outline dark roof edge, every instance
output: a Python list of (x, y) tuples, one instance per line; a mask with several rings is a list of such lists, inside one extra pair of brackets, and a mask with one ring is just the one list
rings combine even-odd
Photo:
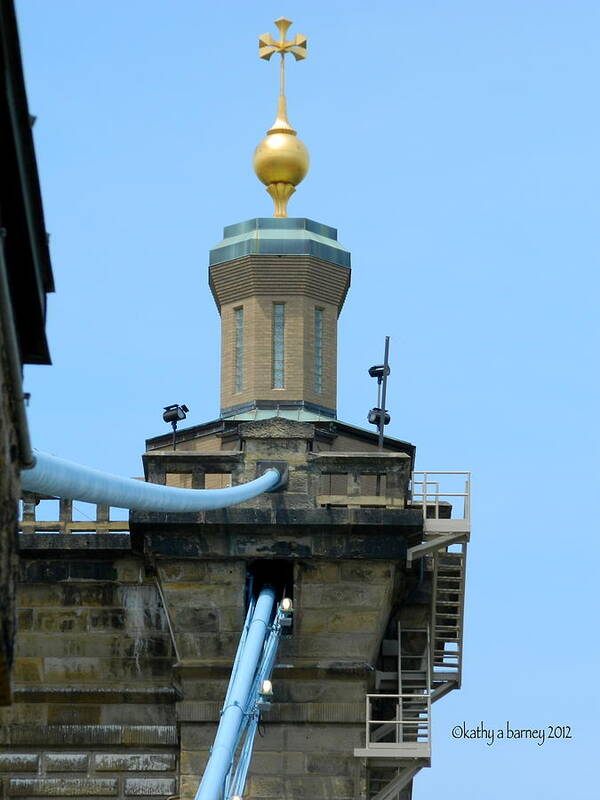
[[(217, 433), (225, 434), (234, 432), (244, 420), (229, 420), (221, 418), (178, 430), (176, 439), (178, 443)], [(378, 435), (370, 431), (340, 420), (304, 420), (298, 424), (311, 424), (327, 433), (346, 433), (373, 444), (377, 443)], [(414, 463), (416, 451), (416, 446), (409, 442), (391, 437), (384, 436), (384, 447), (399, 452), (407, 453)], [(147, 451), (168, 445), (172, 440), (171, 432), (146, 439)], [(292, 423), (296, 420), (287, 420)]]
[(32, 210), (35, 216), (37, 255), (44, 272), (44, 288), (46, 292), (54, 292), (55, 288), (47, 238), (40, 183), (32, 131), (31, 115), (29, 109), (22, 62), (18, 27), (13, 0), (1, 0), (0, 7), (6, 35), (5, 44), (15, 69), (9, 77), (17, 106), (18, 122), (22, 139), (24, 164), (27, 174)]

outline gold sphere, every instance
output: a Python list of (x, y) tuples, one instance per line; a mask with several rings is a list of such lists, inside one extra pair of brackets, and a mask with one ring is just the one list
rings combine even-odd
[(255, 172), (260, 181), (267, 185), (280, 182), (291, 184), (295, 186), (300, 183), (308, 172), (310, 160), (308, 150), (301, 140), (294, 134), (279, 132), (268, 134), (257, 146), (254, 155), (253, 162)]

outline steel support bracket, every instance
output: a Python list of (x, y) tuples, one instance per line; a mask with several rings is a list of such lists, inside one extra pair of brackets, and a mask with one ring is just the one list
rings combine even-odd
[(469, 538), (468, 534), (463, 532), (439, 536), (431, 540), (407, 549), (407, 566), (411, 566), (413, 560), (420, 558), (427, 554), (457, 543), (467, 542)]

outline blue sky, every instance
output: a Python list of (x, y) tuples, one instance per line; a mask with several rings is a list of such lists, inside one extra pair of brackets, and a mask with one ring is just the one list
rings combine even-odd
[[(290, 202), (290, 213), (334, 225), (353, 256), (352, 286), (339, 326), (339, 417), (362, 426), (375, 394), (365, 369), (380, 359), (384, 335), (391, 335), (390, 434), (416, 443), (420, 467), (474, 470), (474, 530), (469, 560), (464, 687), (435, 705), (433, 768), (418, 775), (414, 798), (463, 798), (469, 789), (486, 798), (591, 798), (598, 714), (597, 564), (597, 352), (599, 129), (598, 93), (600, 4), (581, 0), (366, 2), (244, 2), (23, 0), (17, 4), (26, 77), (57, 288), (50, 300), (48, 331), (54, 366), (26, 368), (32, 438), (38, 448), (120, 474), (139, 475), (145, 438), (168, 430), (160, 418), (164, 404), (185, 401), (193, 424), (218, 416), (219, 318), (207, 285), (207, 257), (225, 225), (271, 213), (271, 201), (251, 171), (251, 155), (275, 114), (277, 67), (257, 59), (257, 37), (284, 13), (309, 40), (309, 59), (288, 68), (289, 117), (312, 154), (311, 172)], [(454, 741), (449, 729), (461, 721), (534, 728), (554, 723), (572, 725), (572, 741), (495, 743)]]

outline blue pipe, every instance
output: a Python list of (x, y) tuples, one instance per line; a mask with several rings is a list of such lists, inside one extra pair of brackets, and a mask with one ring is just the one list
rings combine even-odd
[(226, 778), (231, 768), (249, 700), (257, 669), (269, 630), (275, 599), (275, 592), (271, 587), (262, 588), (258, 598), (240, 657), (239, 662), (228, 697), (227, 705), (223, 709), (218, 729), (204, 774), (194, 800), (218, 800), (223, 792)]
[(241, 659), (244, 649), (246, 640), (253, 616), (257, 598), (251, 597), (245, 621), (243, 630), (237, 650), (231, 674), (227, 692), (224, 702), (224, 707), (227, 707), (233, 686), (238, 672)]
[[(270, 679), (273, 668), (282, 630), (282, 621), (288, 614), (279, 607), (269, 635), (266, 641), (263, 653), (251, 691), (245, 717), (246, 727), (245, 737), (235, 771), (229, 778), (226, 788), (224, 800), (228, 800), (235, 796), (243, 797), (247, 776), (251, 761), (255, 737), (258, 729), (262, 705), (260, 692), (264, 681)], [(236, 751), (243, 732), (242, 730), (236, 744)]]
[(229, 507), (253, 498), (277, 487), (281, 480), (279, 470), (269, 469), (258, 478), (247, 483), (222, 489), (185, 489), (164, 486), (109, 474), (35, 450), (35, 467), (21, 472), (21, 485), (23, 490), (40, 494), (136, 510), (164, 512), (191, 512)]

